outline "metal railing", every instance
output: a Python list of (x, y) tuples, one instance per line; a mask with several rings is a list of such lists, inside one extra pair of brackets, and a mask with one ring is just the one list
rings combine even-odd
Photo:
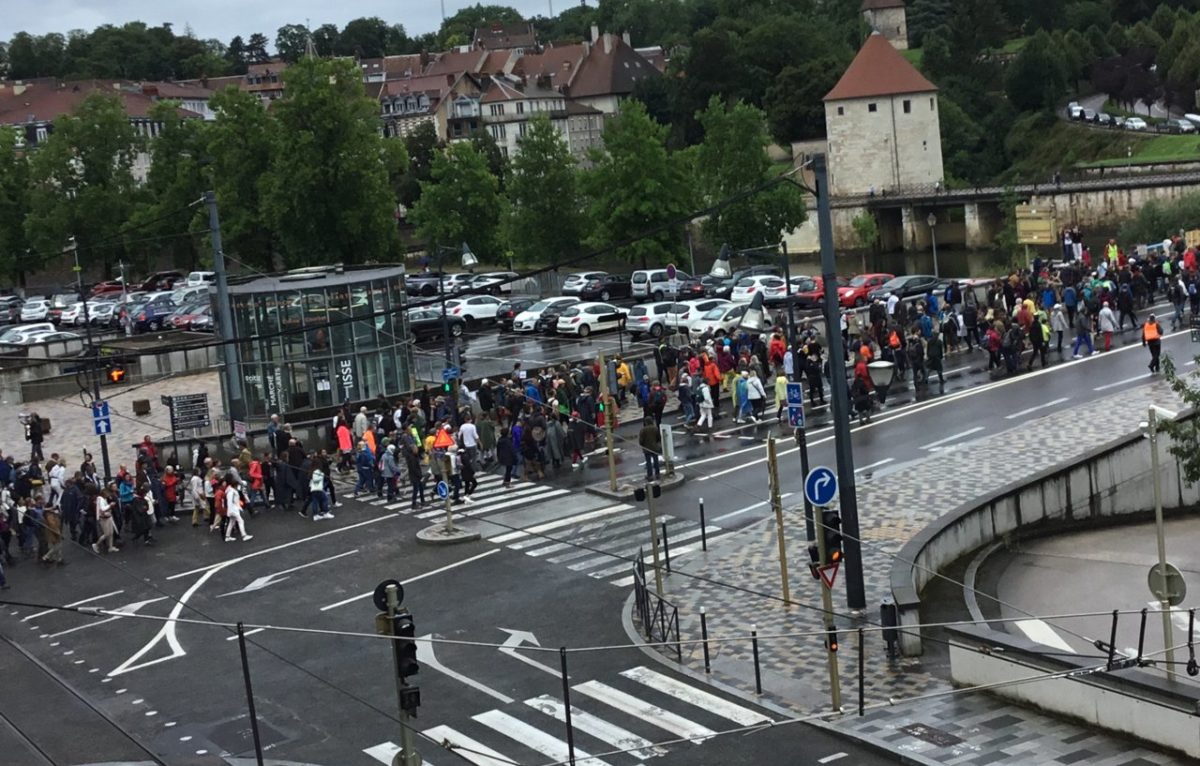
[(640, 623), (648, 642), (652, 643), (673, 644), (677, 660), (682, 663), (678, 607), (647, 587), (645, 566), (643, 553), (640, 548), (633, 569), (635, 605)]

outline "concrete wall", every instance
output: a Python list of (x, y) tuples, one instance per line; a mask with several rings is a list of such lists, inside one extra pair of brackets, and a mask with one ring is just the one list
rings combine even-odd
[[(1055, 468), (966, 503), (926, 527), (904, 546), (891, 569), (891, 590), (900, 611), (902, 626), (920, 624), (920, 593), (941, 569), (975, 550), (1011, 534), (1045, 533), (1103, 521), (1144, 515), (1153, 511), (1153, 493), (1149, 441), (1140, 434), (1132, 434), (1092, 451), (1070, 466)], [(1176, 509), (1200, 504), (1200, 485), (1186, 487), (1176, 461), (1167, 452), (1169, 437), (1160, 436), (1160, 461), (1163, 508)], [(915, 656), (922, 652), (919, 630), (902, 631), (901, 647), (906, 655)]]
[[(1109, 671), (1102, 674), (1066, 676), (1065, 671), (1101, 664), (1094, 660), (1057, 661), (1044, 655), (1044, 650), (1023, 639), (976, 626), (949, 630), (951, 673), (956, 686), (998, 685), (991, 692), (1006, 698), (1081, 721), (1087, 725), (1133, 736), (1159, 747), (1167, 747), (1200, 759), (1200, 728), (1196, 711), (1197, 691), (1196, 686), (1161, 679), (1136, 669)], [(1031, 682), (1029, 677), (1060, 672), (1065, 675)], [(980, 651), (979, 646), (997, 647), (1003, 651)]]
[(1052, 204), (1055, 209), (1057, 220), (1060, 225), (1078, 224), (1082, 227), (1110, 226), (1114, 223), (1132, 217), (1150, 200), (1166, 201), (1177, 199), (1196, 190), (1194, 186), (1180, 185), (1176, 186), (1154, 186), (1143, 188), (1103, 190), (1090, 190), (1086, 192), (1055, 194), (1036, 194), (1031, 196), (1030, 203), (1036, 205)]
[(897, 7), (863, 11), (868, 24), (882, 35), (898, 50), (904, 50), (908, 49), (906, 14), (906, 9), (902, 6)]
[[(932, 185), (944, 178), (936, 94), (922, 93), (827, 102), (825, 108), (829, 153), (830, 186), (835, 196), (867, 193), (873, 186), (877, 192), (901, 186)], [(911, 106), (908, 114), (903, 110), (906, 102)]]

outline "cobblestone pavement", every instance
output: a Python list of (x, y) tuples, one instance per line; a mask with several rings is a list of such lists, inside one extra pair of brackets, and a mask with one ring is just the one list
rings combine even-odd
[[(1178, 408), (1177, 400), (1164, 383), (1153, 383), (1037, 419), (1038, 439), (1014, 439), (1010, 430), (911, 461), (858, 486), (869, 620), (876, 621), (880, 600), (886, 594), (891, 558), (920, 529), (964, 498), (993, 491), (1029, 472), (1031, 466), (1065, 463), (1119, 435), (1135, 431), (1150, 402)], [(791, 606), (783, 604), (774, 519), (768, 519), (684, 562), (666, 581), (667, 596), (679, 607), (680, 631), (683, 638), (700, 638), (700, 608), (706, 611), (710, 638), (746, 634), (752, 624), (758, 632), (764, 697), (801, 715), (829, 711), (830, 695), (824, 642), (820, 636), (773, 639), (769, 636), (822, 630), (819, 583), (811, 579), (805, 567), (803, 506), (786, 509), (785, 527), (790, 559)], [(982, 693), (961, 693), (870, 710), (864, 717), (850, 714), (831, 722), (835, 728), (886, 743), (891, 750), (920, 756), (923, 762), (949, 764), (1080, 762), (1091, 764), (1164, 764), (1185, 762), (1114, 736), (1014, 706)], [(866, 706), (951, 691), (945, 652), (927, 649), (925, 657), (887, 662), (881, 640), (867, 633), (864, 693)], [(752, 693), (755, 689), (752, 650), (748, 640), (714, 644), (711, 669), (718, 680)], [(844, 710), (856, 713), (858, 640), (849, 618), (838, 618), (841, 639), (839, 656)], [(684, 650), (685, 665), (703, 672), (703, 648), (698, 644)], [(846, 611), (841, 577), (834, 590), (835, 610)]]
[[(132, 446), (148, 434), (155, 440), (166, 440), (171, 436), (169, 409), (160, 402), (160, 395), (208, 394), (210, 415), (214, 423), (224, 417), (218, 375), (213, 372), (166, 377), (150, 382), (125, 386), (111, 385), (103, 387), (102, 394), (110, 406), (112, 432), (107, 439), (114, 472), (120, 463), (132, 464), (135, 454)], [(18, 407), (4, 408), (0, 430), (0, 446), (20, 459), (29, 458), (28, 450), (16, 418), (18, 412), (35, 412), (51, 421), (51, 429), (42, 446), (46, 457), (57, 451), (70, 466), (77, 467), (85, 447), (99, 462), (101, 458), (99, 437), (95, 435), (90, 408), (90, 398), (74, 395), (23, 404)], [(134, 415), (133, 400), (149, 399), (150, 413), (144, 416)]]

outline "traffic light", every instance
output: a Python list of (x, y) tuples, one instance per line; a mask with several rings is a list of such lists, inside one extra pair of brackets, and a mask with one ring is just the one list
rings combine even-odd
[(815, 580), (820, 580), (821, 578), (818, 568), (821, 564), (819, 551), (816, 543), (810, 543), (808, 546), (810, 560), (809, 567), (811, 576)]
[(824, 539), (824, 546), (826, 559), (824, 563), (829, 564), (839, 563), (843, 557), (843, 538), (841, 532), (841, 521), (839, 511), (828, 509), (823, 509), (821, 514), (822, 524), (821, 533)]
[[(417, 649), (415, 641), (411, 640), (394, 641), (397, 674), (403, 679), (418, 673), (419, 667), (416, 657)], [(402, 638), (415, 639), (415, 624), (411, 614), (405, 610), (395, 615), (392, 621), (393, 635)]]
[(127, 370), (124, 365), (119, 364), (115, 364), (108, 367), (107, 372), (107, 378), (110, 383), (118, 383), (125, 382), (127, 377)]
[(827, 632), (827, 648), (829, 652), (836, 653), (839, 647), (836, 629), (834, 626), (827, 626), (826, 630)]
[(605, 403), (603, 395), (597, 402), (597, 411), (602, 414), (605, 410)]

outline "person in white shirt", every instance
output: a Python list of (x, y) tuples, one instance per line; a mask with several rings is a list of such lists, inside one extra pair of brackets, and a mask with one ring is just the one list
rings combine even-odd
[(64, 490), (65, 468), (62, 464), (57, 452), (50, 457), (53, 464), (48, 471), (49, 489), (49, 496), (47, 504), (51, 506), (57, 506), (62, 496)]
[(228, 520), (225, 541), (230, 542), (234, 540), (234, 534), (235, 526), (242, 542), (252, 539), (252, 535), (247, 534), (243, 517), (240, 483), (237, 479), (231, 476), (226, 477), (226, 489), (224, 497), (226, 505), (226, 516)]
[(196, 468), (193, 472), (188, 484), (188, 497), (193, 506), (192, 515), (192, 527), (198, 527), (207, 512), (207, 502), (204, 486), (205, 482), (200, 470)]
[(477, 428), (473, 421), (474, 419), (472, 415), (467, 415), (458, 432), (459, 441), (465, 452), (463, 459), (474, 465), (478, 451), (479, 445), (479, 437)]
[(115, 525), (112, 514), (111, 489), (98, 493), (95, 497), (95, 511), (100, 532), (100, 536), (97, 542), (92, 545), (94, 553), (100, 553), (102, 544), (108, 552), (119, 552), (118, 548), (114, 546)]

